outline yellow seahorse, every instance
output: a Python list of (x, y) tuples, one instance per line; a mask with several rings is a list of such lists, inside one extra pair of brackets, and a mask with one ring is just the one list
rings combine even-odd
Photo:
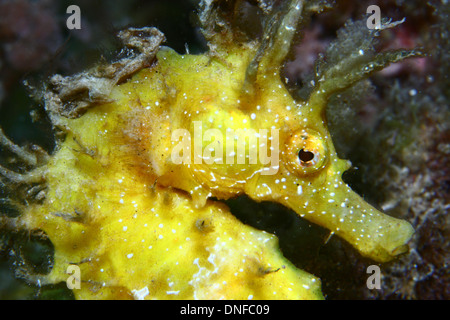
[(37, 168), (21, 175), (0, 166), (0, 172), (10, 189), (44, 185), (38, 199), (21, 206), (23, 214), (16, 218), (1, 217), (2, 224), (13, 229), (37, 230), (50, 239), (54, 247), (54, 262), (49, 274), (39, 275), (26, 271), (26, 277), (42, 284), (72, 280), (75, 297), (84, 299), (322, 299), (320, 280), (294, 266), (280, 252), (275, 236), (242, 224), (219, 200), (245, 194), (256, 201), (274, 201), (289, 207), (302, 217), (324, 227), (349, 242), (363, 255), (381, 263), (407, 251), (407, 242), (414, 231), (409, 223), (386, 215), (369, 205), (342, 181), (341, 176), (350, 166), (349, 162), (338, 158), (326, 124), (325, 110), (329, 97), (392, 62), (421, 54), (417, 51), (400, 51), (370, 54), (370, 43), (331, 65), (322, 60), (317, 70), (314, 88), (307, 101), (293, 98), (280, 77), (280, 72), (296, 32), (314, 7), (301, 0), (287, 1), (282, 10), (269, 12), (264, 34), (259, 41), (244, 39), (221, 14), (216, 1), (203, 1), (200, 17), (211, 50), (201, 55), (179, 54), (161, 44), (165, 37), (155, 28), (127, 29), (119, 34), (123, 41), (138, 52), (134, 56), (70, 77), (54, 76), (43, 96), (45, 107), (56, 129), (62, 136), (53, 154), (49, 156), (19, 148), (2, 134), (2, 144)]

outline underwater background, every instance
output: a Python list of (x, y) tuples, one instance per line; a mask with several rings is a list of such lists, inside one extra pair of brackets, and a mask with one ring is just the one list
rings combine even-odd
[[(380, 265), (383, 276), (381, 290), (368, 290), (366, 268), (375, 262), (361, 257), (352, 247), (337, 237), (329, 237), (329, 232), (302, 219), (288, 209), (272, 203), (256, 203), (245, 197), (225, 201), (233, 214), (245, 223), (277, 235), (283, 254), (298, 267), (321, 278), (325, 299), (449, 299), (449, 195), (450, 116), (449, 109), (450, 4), (446, 0), (434, 1), (412, 0), (359, 1), (337, 0), (332, 11), (314, 17), (284, 68), (284, 76), (289, 79), (290, 89), (306, 96), (315, 60), (336, 37), (336, 33), (348, 19), (361, 19), (369, 5), (379, 5), (383, 17), (397, 21), (406, 18), (404, 23), (383, 33), (379, 45), (380, 50), (423, 47), (429, 56), (403, 61), (387, 68), (336, 97), (327, 109), (327, 116), (335, 145), (340, 157), (352, 161), (353, 167), (344, 176), (344, 180), (368, 202), (390, 215), (408, 220), (417, 230), (410, 243), (410, 253), (392, 262)], [(207, 49), (198, 28), (196, 14), (199, 0), (112, 1), (0, 0), (0, 126), (9, 137), (20, 145), (28, 143), (40, 145), (49, 152), (54, 148), (54, 139), (50, 124), (42, 108), (30, 96), (22, 81), (41, 82), (56, 73), (67, 75), (82, 71), (102, 59), (108, 61), (124, 53), (115, 33), (128, 26), (138, 27), (155, 26), (167, 36), (166, 44), (179, 52), (201, 53)], [(38, 271), (45, 272), (51, 265), (52, 245), (24, 234), (0, 231), (0, 299), (72, 299), (72, 294), (65, 284), (37, 288), (15, 277), (14, 247), (18, 245)], [(82, 29), (69, 31), (66, 27), (66, 9), (71, 3), (81, 7)], [(250, 10), (242, 12), (243, 20), (250, 30), (258, 18)], [(0, 162), (8, 161), (10, 156), (5, 150), (0, 150)], [(4, 213), (14, 216), (15, 211), (0, 202)], [(0, 188), (0, 198), (7, 192)]]

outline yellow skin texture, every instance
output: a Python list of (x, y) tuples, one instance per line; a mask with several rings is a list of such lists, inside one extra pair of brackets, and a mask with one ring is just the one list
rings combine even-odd
[[(51, 273), (40, 282), (52, 283), (67, 280), (66, 268), (72, 263), (81, 267), (81, 290), (74, 289), (75, 296), (82, 299), (99, 298), (113, 299), (138, 297), (138, 291), (148, 287), (147, 299), (231, 299), (322, 299), (319, 279), (296, 268), (281, 255), (274, 236), (245, 225), (232, 216), (224, 205), (210, 201), (200, 208), (196, 208), (189, 195), (171, 188), (158, 187), (155, 183), (156, 176), (163, 178), (165, 174), (158, 176), (150, 165), (171, 144), (169, 140), (159, 140), (170, 125), (167, 115), (172, 118), (177, 114), (165, 101), (167, 92), (157, 89), (158, 83), (168, 85), (169, 72), (179, 72), (173, 67), (185, 69), (187, 79), (194, 82), (205, 75), (191, 72), (192, 67), (208, 63), (207, 56), (173, 56), (174, 52), (164, 51), (158, 57), (159, 65), (142, 71), (127, 83), (117, 87), (111, 95), (116, 102), (92, 109), (79, 119), (66, 120), (67, 136), (59, 151), (53, 156), (46, 169), (48, 192), (44, 205), (31, 207), (22, 218), (29, 229), (41, 229), (48, 235), (55, 247), (55, 265)], [(205, 67), (203, 72), (211, 72), (208, 68), (214, 67), (222, 72), (228, 71), (214, 61), (211, 66)], [(80, 222), (65, 218), (60, 213), (81, 215)], [(177, 166), (178, 175), (185, 174), (182, 166)], [(168, 170), (161, 163), (160, 172)], [(163, 160), (169, 162), (170, 152)], [(206, 86), (198, 96), (208, 91)], [(193, 103), (181, 107), (193, 108)], [(179, 176), (179, 182), (189, 179)], [(188, 180), (191, 186), (195, 185), (194, 180)], [(192, 73), (199, 78), (191, 80)], [(158, 137), (151, 139), (150, 132)], [(152, 145), (156, 139), (160, 144)]]
[[(111, 96), (115, 102), (94, 108), (78, 119), (66, 119), (65, 130), (69, 133), (60, 149), (51, 159), (46, 168), (47, 196), (43, 205), (29, 207), (22, 219), (29, 229), (41, 229), (48, 235), (55, 247), (55, 266), (43, 282), (58, 282), (67, 280), (66, 268), (73, 263), (81, 267), (81, 290), (73, 289), (77, 298), (129, 298), (147, 286), (149, 293), (145, 298), (158, 299), (226, 298), (241, 299), (322, 299), (319, 279), (296, 268), (284, 258), (278, 249), (275, 237), (245, 225), (232, 216), (224, 205), (210, 201), (205, 204), (192, 201), (206, 194), (225, 199), (243, 192), (257, 201), (268, 200), (280, 202), (311, 221), (325, 226), (351, 243), (364, 254), (380, 261), (386, 261), (411, 233), (403, 234), (396, 227), (406, 223), (387, 216), (371, 207), (342, 182), (340, 176), (348, 167), (347, 162), (337, 158), (328, 132), (319, 115), (307, 106), (296, 103), (275, 76), (262, 88), (257, 101), (240, 101), (243, 107), (239, 108), (239, 85), (244, 82), (246, 64), (249, 58), (244, 50), (237, 50), (226, 63), (212, 59), (207, 55), (179, 55), (167, 48), (158, 53), (156, 66), (141, 71), (126, 83), (116, 87)], [(259, 175), (262, 165), (173, 165), (171, 155), (171, 130), (181, 128), (191, 129), (191, 121), (202, 120), (204, 125), (214, 128), (245, 128), (244, 118), (248, 128), (270, 128), (274, 125), (280, 129), (280, 167), (276, 175)], [(303, 175), (295, 165), (287, 166), (292, 156), (288, 151), (302, 139), (291, 134), (302, 130), (321, 135), (321, 139), (312, 142), (308, 149), (319, 143), (326, 145), (328, 159), (318, 173)], [(62, 218), (61, 213), (72, 214), (81, 215), (80, 222)], [(217, 189), (212, 188), (208, 172), (215, 172)], [(242, 181), (231, 187), (230, 181)], [(298, 185), (302, 187), (302, 194), (298, 195)], [(256, 113), (253, 120), (248, 113)]]
[[(47, 189), (44, 203), (27, 206), (20, 220), (28, 230), (39, 229), (46, 233), (55, 247), (55, 264), (50, 274), (38, 278), (43, 283), (56, 283), (68, 279), (67, 267), (74, 263), (81, 268), (81, 289), (74, 289), (75, 297), (82, 299), (250, 299), (321, 299), (320, 280), (298, 269), (282, 256), (275, 237), (246, 225), (234, 218), (223, 204), (207, 198), (227, 199), (244, 193), (256, 201), (274, 201), (289, 207), (302, 217), (327, 228), (350, 243), (363, 255), (380, 262), (388, 261), (407, 250), (406, 244), (414, 231), (409, 223), (383, 214), (368, 204), (342, 181), (341, 174), (350, 167), (349, 162), (338, 158), (327, 127), (324, 110), (334, 82), (326, 81), (316, 87), (308, 101), (294, 101), (280, 78), (281, 63), (285, 56), (277, 51), (277, 41), (257, 62), (258, 68), (254, 73), (248, 70), (259, 48), (251, 44), (228, 43), (202, 55), (180, 55), (168, 48), (161, 47), (153, 65), (140, 71), (126, 82), (114, 87), (109, 97), (112, 102), (91, 108), (78, 119), (59, 118), (58, 125), (67, 135), (47, 164), (28, 175), (44, 175)], [(278, 130), (277, 146), (271, 152), (277, 154), (279, 161), (267, 164), (262, 162), (237, 164), (237, 157), (232, 165), (226, 159), (226, 137), (228, 129)], [(174, 154), (179, 155), (180, 139), (173, 139), (173, 134), (182, 128), (193, 138), (189, 142), (190, 163), (177, 163)], [(223, 151), (223, 163), (208, 164), (205, 157), (197, 164), (193, 159), (211, 148), (213, 140)], [(198, 145), (193, 145), (197, 120), (201, 123), (203, 133), (215, 128), (220, 135), (211, 139), (203, 137)], [(292, 8), (284, 18), (287, 23), (296, 23), (290, 13), (296, 11)], [(258, 144), (245, 146), (246, 155), (258, 148)], [(299, 157), (300, 149), (307, 153), (307, 158)], [(280, 33), (280, 39), (290, 38)]]
[[(45, 177), (48, 190), (44, 204), (29, 207), (21, 219), (29, 229), (41, 229), (48, 235), (55, 248), (55, 264), (50, 274), (40, 279), (41, 283), (56, 283), (68, 279), (67, 268), (72, 263), (81, 267), (81, 289), (73, 289), (75, 296), (80, 299), (120, 299), (124, 298), (173, 299), (321, 299), (320, 279), (294, 267), (279, 251), (276, 237), (243, 224), (234, 217), (223, 204), (210, 201), (198, 208), (189, 194), (172, 188), (160, 187), (160, 179), (170, 183), (170, 170), (176, 170), (178, 183), (185, 183), (193, 189), (198, 184), (188, 174), (184, 165), (172, 166), (166, 148), (171, 146), (170, 129), (179, 125), (169, 119), (181, 120), (167, 96), (167, 85), (179, 91), (185, 83), (169, 84), (171, 73), (177, 74), (188, 83), (197, 83), (206, 73), (220, 76), (231, 71), (218, 62), (211, 62), (207, 56), (178, 56), (173, 51), (162, 50), (158, 56), (158, 64), (150, 69), (145, 69), (112, 92), (111, 97), (116, 102), (94, 108), (78, 119), (65, 119), (64, 127), (68, 134), (57, 153), (53, 155), (45, 170)], [(216, 85), (208, 81), (195, 98), (200, 99)], [(190, 110), (199, 102), (195, 100), (178, 107)], [(187, 87), (184, 92), (193, 92), (194, 88)], [(198, 67), (202, 72), (192, 72)]]

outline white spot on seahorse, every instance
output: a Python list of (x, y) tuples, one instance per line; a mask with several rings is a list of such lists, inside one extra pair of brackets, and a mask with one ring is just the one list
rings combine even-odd
[(149, 290), (148, 287), (145, 287), (139, 290), (132, 290), (132, 293), (135, 300), (144, 300), (147, 295), (149, 294)]

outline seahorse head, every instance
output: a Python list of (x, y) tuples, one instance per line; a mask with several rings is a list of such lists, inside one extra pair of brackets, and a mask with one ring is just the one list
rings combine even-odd
[(176, 75), (165, 79), (167, 86), (177, 88), (171, 103), (175, 106), (170, 124), (172, 128), (172, 156), (158, 182), (164, 185), (169, 185), (189, 192), (198, 205), (202, 206), (209, 197), (225, 199), (244, 193), (256, 201), (274, 201), (289, 207), (302, 217), (327, 228), (352, 244), (364, 255), (379, 261), (386, 261), (407, 250), (406, 244), (414, 231), (408, 222), (387, 216), (366, 202), (342, 180), (342, 174), (351, 166), (350, 162), (338, 157), (327, 125), (325, 110), (331, 95), (347, 88), (359, 80), (391, 63), (421, 53), (403, 50), (382, 53), (366, 57), (360, 55), (361, 49), (355, 48), (356, 54), (343, 57), (332, 65), (322, 62), (322, 66), (317, 68), (314, 86), (307, 101), (292, 97), (281, 76), (281, 70), (297, 28), (302, 19), (303, 1), (290, 1), (276, 23), (269, 24), (261, 42), (235, 43), (228, 37), (209, 39), (212, 49), (208, 54), (200, 56), (187, 55), (181, 56), (167, 49), (162, 49), (158, 55), (161, 73)]

